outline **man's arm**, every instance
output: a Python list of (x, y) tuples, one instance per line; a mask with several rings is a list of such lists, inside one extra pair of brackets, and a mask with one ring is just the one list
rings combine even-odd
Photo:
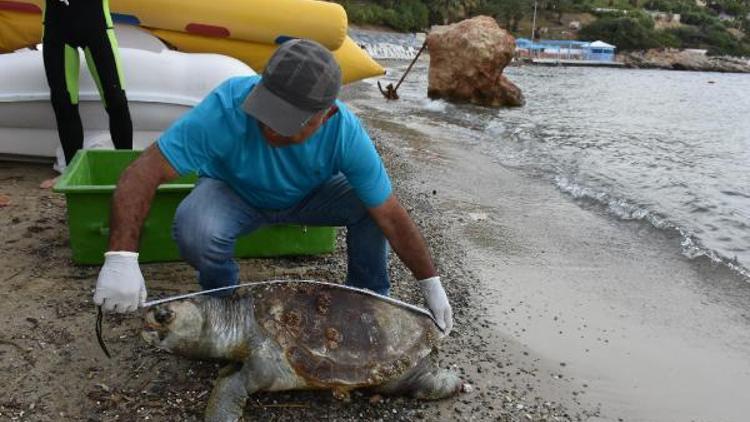
[(140, 235), (143, 223), (148, 213), (157, 189), (160, 184), (174, 179), (179, 176), (163, 155), (155, 143), (148, 148), (125, 170), (120, 178), (113, 196), (110, 223), (109, 251), (125, 251), (136, 252), (138, 248)]
[(94, 295), (94, 303), (103, 307), (105, 311), (126, 312), (134, 311), (145, 301), (147, 293), (145, 283), (138, 264), (138, 248), (141, 229), (159, 184), (172, 180), (178, 175), (164, 157), (156, 144), (146, 150), (123, 172), (113, 196), (110, 223), (109, 251), (105, 253), (105, 261), (99, 274)]
[(381, 205), (367, 210), (384, 233), (392, 248), (406, 266), (410, 269), (417, 280), (426, 279), (437, 275), (435, 268), (424, 239), (419, 230), (406, 211), (393, 194)]
[(419, 283), (428, 306), (431, 311), (438, 326), (447, 334), (451, 331), (453, 324), (452, 309), (435, 268), (424, 239), (416, 225), (394, 195), (390, 195), (383, 204), (368, 210), (370, 214), (384, 233), (392, 248), (403, 262), (412, 272)]

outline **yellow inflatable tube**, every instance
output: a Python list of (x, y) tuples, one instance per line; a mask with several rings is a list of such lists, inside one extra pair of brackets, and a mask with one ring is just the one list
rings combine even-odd
[[(289, 38), (305, 38), (315, 40), (333, 51), (341, 46), (346, 36), (347, 26), (346, 12), (341, 5), (330, 2), (311, 0), (127, 0), (109, 0), (112, 16), (116, 21), (153, 28), (191, 33), (201, 35), (235, 39), (264, 44), (277, 44)], [(45, 0), (0, 0), (0, 6), (14, 4), (19, 8), (31, 4), (43, 11)]]
[[(276, 45), (256, 43), (237, 40), (196, 35), (180, 32), (157, 29), (145, 28), (180, 51), (214, 53), (227, 55), (241, 60), (258, 72), (262, 72), (270, 56), (275, 51)], [(34, 45), (40, 42), (42, 33), (41, 17), (38, 13), (30, 13), (26, 11), (13, 11), (0, 9), (0, 53), (13, 51), (20, 48)], [(342, 69), (344, 84), (370, 77), (383, 75), (386, 71), (348, 37), (344, 37), (341, 47), (333, 51), (334, 55)], [(0, 0), (1, 7), (4, 0)]]
[[(160, 30), (151, 30), (152, 33), (181, 51), (200, 53), (216, 53), (231, 56), (244, 62), (259, 73), (263, 71), (270, 57), (276, 49), (277, 45), (260, 44), (198, 36), (179, 32)], [(344, 84), (370, 77), (383, 75), (386, 71), (376, 62), (350, 38), (346, 37), (341, 47), (333, 52), (334, 56), (341, 67)]]
[(10, 52), (20, 48), (31, 46), (41, 42), (42, 31), (41, 16), (37, 14), (8, 11), (0, 9), (0, 53)]

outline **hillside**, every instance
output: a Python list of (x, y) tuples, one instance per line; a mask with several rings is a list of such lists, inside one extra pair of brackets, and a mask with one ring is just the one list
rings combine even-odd
[[(750, 0), (536, 0), (478, 0), (388, 0), (378, 1), (356, 0), (337, 0), (347, 11), (351, 23), (365, 25), (381, 25), (400, 31), (424, 31), (432, 25), (449, 23), (480, 14), (493, 16), (504, 27), (518, 37), (531, 38), (532, 26), (536, 28), (536, 38), (563, 39), (600, 40), (616, 45), (621, 52), (655, 48), (706, 49), (710, 55), (750, 56), (750, 4)], [(532, 24), (535, 3), (537, 9), (535, 25)]]

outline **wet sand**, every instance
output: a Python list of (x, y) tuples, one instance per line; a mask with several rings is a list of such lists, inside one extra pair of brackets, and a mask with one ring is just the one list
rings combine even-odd
[[(639, 222), (618, 221), (593, 204), (575, 201), (556, 190), (548, 181), (500, 166), (482, 145), (455, 139), (438, 129), (408, 123), (401, 129), (402, 147), (413, 161), (421, 161), (426, 168), (422, 182), (427, 190), (436, 190), (436, 206), (448, 214), (450, 237), (461, 244), (467, 255), (465, 266), (476, 274), (481, 306), (486, 311), (474, 317), (493, 321), (494, 341), (508, 338), (519, 343), (522, 351), (538, 358), (537, 390), (542, 396), (559, 398), (564, 405), (599, 409), (599, 415), (591, 420), (656, 421), (748, 421), (750, 406), (750, 283), (736, 274), (705, 259), (690, 260), (678, 253), (679, 237)], [(380, 122), (392, 131), (396, 130), (391, 122)]]

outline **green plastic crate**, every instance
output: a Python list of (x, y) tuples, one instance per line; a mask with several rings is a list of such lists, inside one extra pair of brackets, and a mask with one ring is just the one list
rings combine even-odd
[[(112, 150), (80, 150), (54, 188), (55, 192), (64, 193), (66, 197), (70, 238), (74, 262), (82, 264), (99, 264), (103, 262), (103, 253), (107, 250), (108, 242), (111, 197), (121, 173), (139, 155), (140, 151)], [(275, 225), (264, 227), (238, 239), (235, 248), (235, 257), (266, 257), (288, 255), (313, 255), (333, 252), (335, 245), (335, 227), (313, 227), (294, 225)], [(160, 185), (141, 233), (139, 262), (160, 262), (181, 260), (178, 250), (171, 236), (172, 221), (178, 204), (189, 194), (197, 178), (194, 174)]]

